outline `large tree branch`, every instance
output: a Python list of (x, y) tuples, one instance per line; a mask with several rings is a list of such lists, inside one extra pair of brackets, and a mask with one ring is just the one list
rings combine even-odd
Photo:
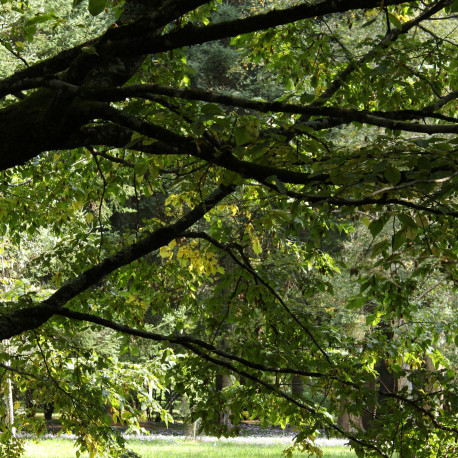
[[(133, 132), (137, 131), (147, 136), (158, 137), (163, 141), (143, 145), (140, 141), (129, 148), (151, 154), (177, 155), (188, 154), (222, 167), (230, 171), (235, 172), (246, 178), (251, 178), (276, 191), (284, 194), (285, 190), (272, 183), (272, 179), (279, 180), (285, 184), (299, 184), (311, 186), (319, 186), (328, 182), (330, 175), (324, 173), (317, 175), (274, 167), (241, 160), (229, 152), (221, 154), (214, 150), (212, 146), (205, 143), (198, 145), (186, 138), (178, 136), (167, 131), (161, 136), (162, 128), (158, 129), (147, 122), (136, 118), (131, 119), (130, 115), (116, 112), (116, 120), (128, 126), (124, 128), (112, 125), (106, 126), (90, 127), (80, 133), (84, 138), (75, 138), (74, 143), (70, 143), (67, 147), (72, 147), (84, 145), (84, 139), (91, 144), (101, 144), (113, 147), (123, 147), (130, 142)], [(287, 190), (286, 195), (296, 199), (308, 201), (312, 204), (319, 204), (325, 202), (337, 207), (358, 207), (368, 205), (385, 205), (392, 204), (440, 215), (458, 216), (458, 212), (444, 206), (440, 207), (425, 206), (414, 201), (377, 195), (413, 187), (418, 183), (429, 182), (439, 183), (441, 180), (417, 180), (406, 182), (402, 180), (397, 186), (385, 187), (375, 191), (375, 195), (371, 195), (358, 199), (344, 198), (330, 195), (303, 193)], [(455, 176), (453, 172), (442, 180), (450, 180)], [(179, 141), (183, 142), (180, 147)]]
[[(103, 57), (100, 47), (116, 35), (126, 36), (130, 34), (134, 36), (147, 32), (153, 35), (159, 30), (172, 21), (204, 4), (209, 3), (209, 0), (168, 0), (159, 8), (150, 2), (139, 0), (127, 0), (125, 10), (118, 19), (115, 27), (109, 29), (101, 36), (87, 41), (70, 49), (64, 50), (54, 56), (37, 63), (10, 76), (0, 81), (0, 97), (14, 92), (14, 87), (19, 87), (23, 85), (23, 89), (27, 89), (36, 77), (52, 77), (61, 72), (68, 69), (77, 59), (88, 59), (91, 64), (97, 57), (92, 57), (84, 51), (92, 47), (97, 52), (99, 57)], [(108, 61), (104, 64), (110, 66)], [(134, 68), (128, 70), (132, 72)], [(142, 54), (134, 54), (137, 56)]]
[[(41, 69), (38, 73), (28, 69), (0, 83), (0, 94), (10, 93), (9, 86), (16, 88), (22, 84), (29, 87), (34, 83), (24, 78), (41, 76), (48, 77), (50, 72), (62, 71), (61, 79), (69, 83), (87, 86), (95, 85), (108, 87), (114, 85), (122, 85), (136, 72), (144, 58), (142, 53), (132, 53), (117, 57), (110, 51), (102, 48), (118, 30), (135, 24), (147, 17), (149, 35), (158, 37), (167, 24), (208, 1), (200, 0), (165, 2), (167, 8), (155, 9), (145, 1), (130, 0), (123, 6), (123, 12), (117, 23), (121, 26), (109, 30), (101, 37), (85, 44), (63, 52), (46, 63), (37, 65)], [(75, 100), (75, 94), (65, 88), (50, 91), (47, 87), (35, 93), (31, 94), (23, 100), (0, 111), (0, 135), (3, 140), (0, 155), (0, 170), (24, 163), (42, 152), (62, 148), (62, 144), (88, 120), (75, 114), (80, 112), (80, 100)], [(84, 47), (92, 46), (94, 52), (84, 52)]]
[[(86, 89), (73, 87), (74, 91), (82, 97), (102, 101), (119, 101), (131, 97), (151, 98), (151, 94), (157, 94), (191, 100), (204, 101), (253, 110), (265, 113), (273, 112), (279, 113), (300, 114), (308, 116), (323, 116), (342, 119), (343, 123), (354, 122), (364, 123), (375, 126), (404, 131), (432, 134), (441, 133), (458, 133), (458, 120), (453, 118), (448, 119), (455, 124), (439, 124), (429, 125), (405, 122), (402, 120), (410, 120), (428, 118), (443, 118), (440, 114), (433, 113), (429, 106), (422, 110), (403, 110), (387, 112), (374, 111), (376, 112), (354, 110), (329, 106), (325, 107), (318, 105), (306, 105), (278, 102), (265, 102), (194, 89), (181, 89), (158, 85), (133, 85), (122, 88), (94, 88)], [(50, 81), (49, 84), (59, 84), (58, 82)]]
[[(441, 115), (432, 111), (436, 104), (417, 110), (400, 110), (386, 112), (348, 109), (330, 106), (307, 105), (279, 102), (266, 102), (239, 97), (197, 89), (185, 89), (153, 84), (132, 85), (124, 87), (82, 87), (70, 84), (60, 80), (41, 77), (30, 79), (12, 86), (12, 91), (42, 87), (47, 87), (65, 90), (84, 99), (111, 102), (120, 101), (135, 97), (155, 100), (154, 94), (189, 100), (203, 101), (252, 110), (264, 113), (278, 113), (299, 114), (309, 116), (323, 116), (341, 119), (343, 124), (354, 121), (393, 129), (429, 133), (450, 133), (449, 130), (456, 128), (457, 119)], [(446, 120), (452, 122), (452, 128), (448, 125), (425, 125), (405, 123), (399, 121), (420, 119), (431, 118)], [(458, 90), (440, 99), (446, 99), (448, 103), (458, 97)]]
[[(356, 8), (375, 7), (381, 2), (375, 0), (333, 1), (327, 0), (316, 5), (303, 5), (234, 21), (203, 27), (190, 27), (158, 37), (158, 30), (178, 14), (190, 11), (200, 4), (207, 3), (202, 0), (196, 0), (186, 5), (182, 2), (178, 3), (181, 9), (173, 13), (161, 11), (153, 14), (146, 20), (149, 26), (147, 36), (140, 34), (138, 38), (117, 40), (117, 37), (123, 36), (137, 24), (139, 31), (143, 28), (137, 22), (109, 30), (102, 38), (90, 43), (96, 50), (96, 54), (83, 53), (81, 46), (56, 57), (57, 67), (60, 71), (71, 66), (71, 71), (63, 76), (67, 81), (95, 85), (97, 80), (97, 75), (103, 74), (100, 80), (106, 86), (117, 81), (120, 85), (134, 72), (138, 63), (131, 65), (131, 58), (160, 50), (161, 43), (168, 43), (164, 50), (179, 46), (182, 38), (184, 44), (191, 44), (197, 37), (201, 37), (195, 42), (201, 42), (283, 24), (303, 18), (344, 11)], [(59, 90), (55, 93), (46, 88), (20, 102), (0, 111), (0, 124), (6, 133), (0, 158), (0, 170), (24, 163), (43, 151), (59, 149), (88, 119), (75, 117), (80, 108), (71, 92)], [(370, 122), (387, 128), (429, 132), (455, 132), (455, 126), (420, 126), (416, 124), (405, 125), (395, 121), (371, 117)], [(347, 121), (332, 117), (324, 119), (311, 121), (310, 127), (317, 129), (343, 124)], [(127, 60), (122, 64), (113, 65), (113, 60), (120, 57)], [(33, 73), (22, 74), (21, 78), (39, 75)], [(3, 93), (8, 89), (8, 82), (4, 82)], [(387, 4), (400, 4), (402, 1), (391, 1)], [(51, 63), (47, 62), (48, 70), (53, 72)], [(135, 40), (139, 40), (139, 46), (135, 45)], [(440, 1), (435, 7), (444, 4)], [(13, 78), (10, 83), (19, 81)], [(126, 46), (123, 52), (123, 40)]]
[[(99, 116), (152, 138), (160, 140), (159, 144), (154, 143), (149, 149), (157, 154), (183, 154), (189, 154), (237, 173), (244, 177), (253, 178), (264, 184), (276, 178), (284, 183), (293, 184), (325, 183), (329, 178), (328, 174), (315, 175), (303, 172), (298, 172), (276, 167), (268, 166), (241, 160), (236, 157), (222, 145), (221, 151), (203, 141), (198, 144), (193, 141), (154, 124), (107, 106), (103, 105), (94, 105), (90, 108), (95, 118)], [(372, 195), (361, 199), (343, 199), (328, 195), (303, 195), (303, 198), (310, 198), (310, 202), (318, 202), (326, 200), (336, 205), (347, 205), (354, 206), (370, 204), (383, 203)], [(133, 149), (140, 149), (146, 152), (140, 145), (133, 145)], [(391, 187), (384, 189), (384, 193), (395, 189)], [(433, 212), (440, 214), (445, 213), (439, 209)], [(408, 207), (413, 203), (406, 203)], [(409, 186), (416, 183), (412, 181)], [(458, 124), (454, 128), (458, 130)], [(400, 186), (405, 185), (401, 181)], [(401, 204), (401, 199), (397, 202)]]
[[(305, 201), (311, 204), (319, 204), (325, 202), (335, 207), (359, 207), (371, 205), (395, 205), (425, 212), (431, 214), (458, 217), (458, 211), (452, 209), (441, 203), (440, 207), (434, 206), (435, 207), (419, 204), (412, 200), (408, 200), (397, 198), (391, 198), (384, 195), (378, 198), (371, 196), (387, 193), (392, 190), (401, 189), (414, 185), (405, 183), (408, 186), (389, 187), (376, 191), (370, 195), (359, 199), (343, 198), (337, 197), (330, 195), (308, 194), (285, 190), (272, 183), (268, 183), (264, 182), (263, 184), (279, 193), (295, 199)], [(411, 183), (434, 182), (439, 182), (439, 180), (419, 180)], [(455, 171), (451, 176), (445, 178), (444, 181), (449, 181), (456, 175)]]
[[(86, 321), (101, 325), (123, 333), (157, 341), (167, 341), (173, 344), (177, 344), (187, 349), (199, 357), (208, 361), (217, 366), (225, 368), (246, 378), (276, 394), (312, 415), (317, 415), (318, 411), (314, 408), (294, 398), (278, 388), (252, 373), (241, 369), (228, 362), (210, 356), (204, 349), (230, 360), (238, 362), (255, 370), (259, 370), (259, 364), (255, 364), (231, 354), (217, 350), (213, 346), (194, 338), (186, 336), (166, 336), (141, 330), (134, 329), (96, 316), (71, 311), (67, 309), (59, 309), (55, 314), (78, 320)], [(323, 420), (333, 429), (343, 436), (360, 445), (377, 451), (381, 456), (388, 457), (383, 453), (377, 447), (370, 443), (359, 439), (349, 432), (346, 432), (327, 418)], [(298, 373), (302, 371), (286, 372), (287, 373)]]
[[(254, 363), (238, 356), (218, 349), (213, 345), (191, 336), (179, 335), (164, 335), (143, 330), (136, 329), (94, 315), (72, 311), (63, 307), (54, 314), (77, 320), (90, 322), (125, 334), (159, 342), (167, 342), (181, 346), (190, 350), (194, 353), (201, 357), (205, 357), (203, 350), (208, 351), (225, 359), (230, 361), (239, 363), (248, 368), (261, 371), (265, 373), (287, 374), (291, 374), (315, 378), (327, 378), (347, 386), (360, 390), (360, 387), (354, 383), (329, 374), (288, 368), (278, 368), (266, 366), (258, 363)], [(436, 428), (446, 431), (453, 432), (458, 432), (458, 428), (448, 427), (437, 421), (433, 413), (420, 405), (418, 400), (407, 398), (397, 393), (392, 393), (379, 390), (377, 392), (380, 396), (392, 398), (407, 404), (431, 420)], [(224, 361), (219, 360), (217, 364), (223, 367), (228, 367)], [(236, 372), (241, 373), (235, 366), (229, 367)], [(6, 369), (12, 370), (11, 368), (0, 365)]]
[[(157, 37), (157, 30), (177, 18), (201, 5), (209, 2), (205, 0), (191, 0), (187, 2), (183, 0), (179, 2), (170, 1), (161, 9), (148, 14), (148, 10), (143, 7), (143, 12), (147, 14), (147, 19), (142, 18), (123, 25), (122, 17), (118, 22), (122, 26), (109, 29), (104, 35), (67, 50), (61, 51), (58, 55), (54, 56), (16, 73), (0, 82), (0, 97), (10, 92), (10, 86), (31, 78), (49, 75), (54, 75), (67, 69), (76, 59), (84, 54), (84, 48), (93, 47), (99, 56), (123, 56), (143, 55), (160, 52), (223, 38), (273, 27), (302, 19), (362, 8), (372, 8), (380, 6), (381, 0), (340, 0), (336, 1), (326, 0), (317, 5), (303, 5), (253, 16), (247, 18), (213, 24), (205, 27), (189, 26), (161, 37)], [(384, 4), (401, 4), (404, 0), (388, 0)]]
[[(226, 38), (279, 26), (309, 18), (320, 17), (328, 14), (344, 12), (357, 9), (376, 8), (382, 4), (381, 0), (325, 0), (315, 5), (303, 4), (281, 10), (274, 10), (267, 13), (251, 16), (246, 18), (213, 24), (203, 27), (188, 25), (177, 31), (166, 34), (159, 38), (147, 34), (134, 39), (114, 40), (109, 45), (118, 56), (130, 53), (151, 54)], [(384, 0), (384, 6), (402, 4), (405, 0)]]
[(55, 315), (64, 316), (72, 319), (91, 322), (117, 331), (127, 335), (130, 335), (160, 342), (166, 342), (183, 346), (191, 345), (200, 347), (205, 350), (231, 361), (236, 362), (251, 369), (278, 374), (292, 374), (315, 378), (329, 378), (333, 380), (337, 380), (346, 385), (351, 382), (341, 381), (335, 375), (312, 371), (306, 371), (290, 368), (272, 367), (257, 363), (252, 362), (246, 359), (219, 349), (213, 345), (191, 336), (181, 335), (165, 335), (129, 327), (94, 315), (72, 311), (66, 308), (62, 308), (55, 312)]
[(160, 228), (146, 236), (139, 241), (103, 260), (64, 285), (48, 298), (35, 306), (31, 307), (26, 307), (0, 315), (0, 340), (9, 338), (25, 331), (37, 328), (44, 323), (59, 309), (82, 292), (93, 286), (104, 277), (121, 267), (127, 265), (153, 251), (165, 246), (198, 221), (223, 199), (236, 189), (232, 186), (220, 186), (217, 190), (185, 215), (174, 223), (165, 227)]

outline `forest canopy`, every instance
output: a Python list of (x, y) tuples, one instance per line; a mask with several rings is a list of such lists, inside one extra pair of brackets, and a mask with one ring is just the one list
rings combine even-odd
[[(0, 380), (5, 399), (0, 414), (5, 420), (0, 437), (0, 455), (19, 456), (24, 442), (19, 432), (46, 433), (36, 409), (54, 409), (64, 431), (75, 431), (79, 449), (93, 456), (124, 456), (125, 441), (112, 423), (119, 422), (138, 433), (146, 411), (167, 422), (174, 421), (173, 400), (186, 404), (185, 419), (218, 436), (238, 433), (238, 424), (247, 419), (294, 428), (298, 435), (287, 453), (321, 454), (315, 437), (325, 434), (346, 438), (359, 456), (439, 457), (457, 454), (458, 232), (458, 114), (458, 0), (403, 1), (399, 0), (88, 0), (2, 0), (0, 8), (0, 200), (2, 277), (0, 323)], [(167, 407), (154, 393), (168, 393)]]

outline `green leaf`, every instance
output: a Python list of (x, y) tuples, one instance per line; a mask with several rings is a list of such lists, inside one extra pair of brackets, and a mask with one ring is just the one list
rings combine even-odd
[(371, 233), (372, 236), (375, 237), (381, 232), (383, 228), (385, 223), (382, 218), (379, 218), (379, 219), (372, 221), (369, 225), (369, 229)]
[(416, 222), (408, 215), (404, 214), (398, 214), (397, 216), (398, 218), (404, 226), (405, 227), (418, 228), (418, 226)]
[(226, 186), (233, 184), (239, 185), (243, 182), (243, 178), (237, 172), (227, 171), (225, 171), (220, 181)]
[(83, 0), (73, 0), (73, 8), (77, 6), (81, 3), (82, 3)]
[(240, 146), (245, 144), (251, 141), (253, 138), (251, 131), (247, 128), (243, 126), (239, 128), (237, 128), (234, 132), (234, 136), (237, 146)]
[(201, 109), (202, 114), (204, 114), (212, 116), (220, 116), (224, 115), (224, 112), (219, 105), (215, 104), (205, 104)]
[(86, 54), (93, 55), (98, 55), (95, 47), (93, 46), (88, 46), (86, 47), (82, 47), (80, 51)]
[(392, 242), (392, 247), (393, 251), (396, 251), (397, 250), (405, 243), (406, 239), (405, 235), (403, 230), (399, 230), (394, 236)]
[(27, 26), (45, 22), (56, 18), (53, 15), (49, 14), (40, 14), (42, 15), (38, 15), (31, 19), (27, 21)]
[(105, 8), (106, 4), (106, 0), (89, 0), (88, 9), (90, 13), (92, 16), (96, 16), (102, 12)]
[(134, 165), (134, 169), (135, 173), (138, 177), (144, 176), (148, 170), (148, 164), (146, 163), (139, 163)]
[(258, 238), (254, 238), (252, 242), (252, 244), (253, 250), (255, 254), (260, 254), (262, 251), (262, 247)]
[(388, 17), (390, 22), (398, 29), (402, 29), (402, 24), (400, 20), (390, 13), (388, 13)]
[(368, 21), (361, 26), (363, 28), (367, 27), (374, 23), (378, 18), (376, 17)]
[(450, 7), (450, 11), (451, 13), (458, 12), (458, 0), (455, 0)]
[(414, 227), (409, 226), (404, 229), (405, 234), (406, 238), (413, 241), (416, 237), (418, 233), (418, 227)]
[(392, 166), (389, 166), (385, 169), (384, 174), (385, 177), (389, 182), (393, 186), (400, 182), (401, 177), (401, 174), (399, 170)]
[(417, 162), (418, 168), (421, 170), (427, 170), (427, 171), (431, 170), (431, 163), (428, 158), (424, 157), (425, 156), (420, 156), (419, 158), (418, 156)]
[(374, 312), (376, 313), (367, 316), (366, 319), (366, 325), (370, 325), (375, 326), (380, 322), (380, 318), (381, 316), (380, 312)]
[(355, 298), (351, 298), (346, 306), (347, 309), (351, 310), (359, 308), (365, 305), (367, 301), (365, 297), (353, 297)]

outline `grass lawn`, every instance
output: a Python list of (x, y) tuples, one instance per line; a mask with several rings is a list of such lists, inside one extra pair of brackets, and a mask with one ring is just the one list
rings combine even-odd
[[(130, 448), (145, 458), (161, 458), (178, 457), (183, 458), (187, 457), (216, 458), (263, 457), (282, 457), (282, 451), (287, 447), (283, 444), (236, 444), (228, 442), (197, 442), (179, 439), (171, 441), (129, 441)], [(47, 439), (36, 442), (29, 440), (24, 457), (29, 458), (70, 458), (75, 457), (75, 450), (72, 440), (59, 440)], [(346, 447), (323, 447), (324, 458), (356, 457), (357, 456)], [(295, 456), (304, 456), (299, 453)], [(89, 455), (81, 455), (85, 457)]]

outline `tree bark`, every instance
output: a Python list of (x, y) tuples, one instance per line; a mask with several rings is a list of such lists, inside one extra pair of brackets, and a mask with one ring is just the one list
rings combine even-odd
[[(225, 374), (216, 374), (215, 387), (217, 391), (221, 391), (225, 388), (230, 386), (232, 382), (229, 375), (224, 373)], [(228, 434), (231, 430), (231, 424), (229, 416), (230, 415), (230, 411), (225, 410), (219, 413), (219, 420), (220, 424), (226, 427)]]

